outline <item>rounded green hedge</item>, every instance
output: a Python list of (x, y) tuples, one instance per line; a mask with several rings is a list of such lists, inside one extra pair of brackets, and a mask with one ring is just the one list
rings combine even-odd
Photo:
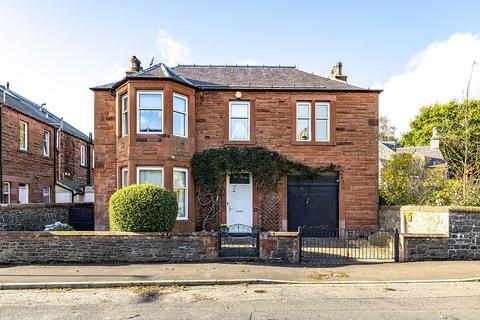
[(148, 232), (172, 232), (176, 221), (178, 206), (176, 198), (173, 192), (152, 184), (134, 184), (116, 191), (111, 197), (109, 203), (109, 214), (110, 230), (115, 231)]

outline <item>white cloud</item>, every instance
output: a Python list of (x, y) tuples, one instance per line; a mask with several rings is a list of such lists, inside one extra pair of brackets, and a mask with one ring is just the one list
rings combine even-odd
[[(380, 86), (384, 91), (380, 96), (380, 114), (388, 116), (401, 133), (408, 130), (410, 121), (418, 114), (420, 107), (437, 102), (443, 103), (452, 100), (462, 100), (472, 65), (474, 60), (480, 62), (480, 35), (475, 35), (468, 33), (456, 33), (445, 40), (432, 43), (422, 51), (412, 57), (407, 64), (405, 72), (391, 77), (387, 82)], [(480, 97), (480, 65), (477, 65), (473, 74), (470, 92), (470, 98)]]
[(156, 40), (158, 49), (160, 50), (162, 63), (163, 62), (169, 66), (173, 66), (178, 64), (191, 63), (192, 59), (191, 60), (190, 49), (182, 40), (174, 38), (168, 33), (164, 30), (159, 30), (156, 36)]

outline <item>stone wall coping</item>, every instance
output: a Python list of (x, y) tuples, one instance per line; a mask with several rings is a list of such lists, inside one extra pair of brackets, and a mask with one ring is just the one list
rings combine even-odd
[(78, 204), (79, 203), (30, 203), (28, 204), (15, 204), (1, 205), (0, 208), (0, 212), (7, 211), (23, 209), (36, 208), (69, 208)]
[(298, 237), (299, 232), (274, 232), (270, 231), (272, 232), (266, 232), (268, 236), (281, 237)]
[(476, 214), (480, 214), (480, 207), (463, 207), (459, 206), (457, 207), (450, 207), (449, 210), (450, 213), (457, 213)]
[(187, 237), (208, 237), (217, 236), (217, 233), (213, 232), (199, 232), (185, 233), (153, 232), (125, 232), (103, 231), (0, 231), (0, 238), (24, 238), (65, 237), (65, 238), (72, 237), (137, 237), (155, 237), (164, 238)]
[(449, 234), (447, 233), (401, 233), (400, 236), (404, 238), (449, 238)]
[(433, 212), (448, 212), (450, 208), (449, 206), (422, 206), (408, 205), (406, 206), (401, 206), (400, 210), (403, 212), (404, 211), (414, 211)]
[(379, 205), (379, 209), (382, 210), (398, 210), (402, 208), (402, 206), (400, 205)]

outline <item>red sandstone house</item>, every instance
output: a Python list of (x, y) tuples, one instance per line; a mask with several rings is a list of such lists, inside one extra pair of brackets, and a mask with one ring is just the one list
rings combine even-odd
[(23, 97), (9, 88), (9, 84), (0, 87), (0, 189), (1, 198), (0, 204), (27, 203), (38, 203), (93, 202), (93, 169), (91, 163), (93, 152), (93, 144), (91, 138), (47, 110), (44, 104), (39, 105)]
[(161, 63), (143, 70), (138, 59), (132, 57), (132, 68), (125, 77), (117, 82), (92, 88), (95, 94), (95, 222), (97, 231), (108, 229), (108, 200), (117, 189), (132, 183), (152, 182), (179, 193), (178, 231), (201, 230), (202, 211), (196, 197), (198, 191), (192, 177), (190, 160), (195, 152), (226, 146), (261, 146), (281, 153), (289, 159), (301, 162), (312, 167), (334, 164), (336, 169), (315, 180), (306, 180), (293, 176), (283, 177), (278, 192), (266, 195), (258, 191), (254, 177), (247, 173), (232, 174), (225, 179), (225, 192), (221, 200), (222, 211), (217, 223), (254, 225), (261, 224), (264, 229), (296, 231), (300, 225), (328, 226), (334, 228), (355, 227), (376, 227), (378, 222), (378, 98), (380, 91), (362, 88), (347, 83), (340, 63), (333, 68), (331, 79), (288, 66), (247, 66), (181, 65), (171, 68)]

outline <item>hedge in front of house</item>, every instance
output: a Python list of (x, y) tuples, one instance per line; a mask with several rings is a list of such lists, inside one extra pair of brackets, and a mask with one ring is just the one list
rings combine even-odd
[(171, 232), (175, 224), (178, 210), (178, 206), (176, 198), (173, 192), (152, 184), (136, 184), (117, 190), (111, 197), (109, 203), (109, 214), (110, 230), (115, 231), (146, 232)]

